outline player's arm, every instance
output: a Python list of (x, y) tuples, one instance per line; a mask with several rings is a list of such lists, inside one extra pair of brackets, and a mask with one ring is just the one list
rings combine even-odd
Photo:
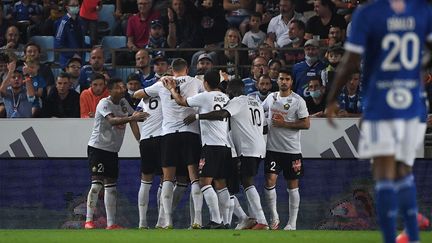
[(331, 117), (335, 116), (338, 109), (338, 102), (337, 100), (340, 93), (345, 84), (349, 81), (350, 75), (356, 71), (360, 67), (361, 55), (347, 50), (342, 58), (341, 62), (336, 71), (336, 75), (327, 97), (327, 103), (326, 114), (328, 118), (330, 123), (333, 124)]
[(184, 123), (188, 125), (195, 121), (196, 120), (223, 120), (226, 118), (230, 117), (230, 113), (227, 111), (223, 109), (221, 110), (212, 111), (208, 113), (198, 114), (194, 114), (190, 115), (184, 119)]
[(144, 120), (149, 116), (149, 114), (145, 112), (134, 112), (131, 116), (125, 117), (116, 117), (111, 113), (109, 114), (105, 117), (112, 126), (125, 124), (131, 122), (137, 121)]
[(140, 130), (137, 122), (136, 121), (132, 121), (130, 122), (129, 122), (132, 132), (137, 141), (141, 140), (140, 139)]
[(291, 129), (299, 129), (297, 130), (304, 129), (309, 129), (310, 127), (310, 120), (309, 116), (295, 121), (285, 121), (282, 116), (276, 116), (272, 118), (272, 125), (276, 127), (281, 127)]
[(146, 93), (144, 89), (140, 89), (136, 91), (135, 91), (132, 96), (133, 98), (138, 99), (146, 99), (151, 97)]
[(166, 89), (167, 88), (170, 92), (172, 97), (176, 102), (178, 104), (182, 106), (189, 106), (186, 99), (182, 96), (180, 94), (177, 89), (177, 85), (175, 80), (171, 77), (164, 77), (163, 76), (162, 81)]

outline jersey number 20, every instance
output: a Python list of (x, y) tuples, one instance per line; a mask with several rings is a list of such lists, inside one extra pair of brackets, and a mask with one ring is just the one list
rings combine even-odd
[[(402, 67), (407, 70), (412, 70), (417, 66), (419, 61), (420, 43), (418, 36), (412, 32), (408, 32), (400, 36), (393, 33), (388, 34), (382, 39), (381, 46), (383, 50), (390, 50), (388, 54), (381, 65), (381, 69), (384, 71), (399, 71)], [(411, 56), (409, 56), (409, 51), (411, 47)], [(396, 59), (399, 54), (399, 60)]]

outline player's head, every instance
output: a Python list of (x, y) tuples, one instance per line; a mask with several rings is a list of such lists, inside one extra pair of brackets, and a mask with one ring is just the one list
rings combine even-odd
[(219, 71), (213, 69), (208, 71), (204, 74), (204, 85), (207, 91), (208, 90), (214, 90), (219, 88), (220, 80), (220, 76)]
[(226, 91), (228, 95), (230, 98), (231, 99), (234, 97), (236, 97), (244, 94), (244, 84), (242, 80), (238, 79), (234, 79), (229, 82), (228, 83)]
[(271, 79), (269, 75), (262, 75), (258, 80), (256, 84), (258, 90), (261, 95), (267, 95), (270, 91), (272, 87)]
[(119, 99), (123, 97), (124, 97), (125, 90), (125, 86), (122, 79), (120, 78), (112, 78), (107, 81), (107, 87), (109, 91), (111, 97), (112, 97), (115, 99)]
[(106, 87), (106, 82), (105, 77), (103, 74), (97, 73), (93, 73), (90, 77), (91, 81), (91, 85), (90, 87), (95, 96), (101, 96)]
[(287, 91), (291, 90), (293, 83), (293, 81), (290, 70), (286, 68), (281, 68), (279, 72), (278, 82), (279, 90), (282, 91)]
[(186, 60), (182, 58), (178, 58), (174, 60), (171, 65), (174, 76), (177, 76), (186, 75), (188, 71), (188, 64)]

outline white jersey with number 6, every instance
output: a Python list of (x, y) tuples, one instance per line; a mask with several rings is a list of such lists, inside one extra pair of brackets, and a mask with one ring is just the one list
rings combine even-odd
[[(198, 122), (194, 122), (188, 125), (185, 125), (183, 120), (190, 114), (196, 114), (196, 109), (194, 108), (181, 106), (177, 104), (171, 95), (170, 91), (164, 87), (162, 82), (158, 82), (153, 85), (144, 89), (145, 92), (148, 96), (153, 97), (159, 96), (161, 100), (162, 106), (162, 113), (163, 117), (162, 126), (162, 135), (178, 132), (191, 132), (199, 134), (199, 127)], [(181, 76), (174, 78), (177, 84), (176, 88), (180, 95), (186, 98), (193, 96), (199, 93), (204, 91), (203, 82), (198, 79), (188, 76)]]
[(265, 158), (266, 147), (263, 134), (264, 118), (264, 112), (261, 104), (254, 98), (241, 95), (230, 100), (224, 110), (228, 111), (231, 115), (230, 119), (232, 136), (233, 142), (238, 156)]
[[(202, 145), (208, 145), (225, 146), (230, 147), (228, 139), (228, 119), (224, 119), (226, 120), (220, 121), (200, 120), (200, 124)], [(221, 110), (228, 103), (229, 99), (227, 95), (219, 91), (211, 91), (209, 92), (204, 92), (196, 95), (192, 97), (187, 98), (187, 104), (191, 107), (199, 107), (199, 113), (207, 113), (216, 110)]]
[(159, 97), (152, 97), (148, 99), (142, 99), (138, 105), (137, 109), (141, 109), (149, 114), (148, 118), (142, 122), (141, 127), (141, 133), (140, 140), (147, 139), (147, 138), (161, 136), (162, 130), (162, 114), (161, 101)]

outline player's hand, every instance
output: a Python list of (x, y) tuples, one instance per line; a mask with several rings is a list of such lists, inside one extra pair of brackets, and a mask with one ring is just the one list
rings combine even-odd
[(194, 122), (195, 120), (196, 122), (195, 114), (192, 114), (188, 116), (183, 120), (186, 125), (188, 125)]
[(166, 89), (170, 90), (174, 88), (174, 89), (176, 88), (176, 84), (175, 80), (171, 77), (166, 76), (161, 79), (161, 80), (165, 88), (168, 88)]
[(146, 112), (136, 111), (132, 114), (131, 119), (133, 121), (139, 121), (147, 119), (147, 118), (149, 115), (150, 114)]
[(336, 117), (336, 113), (338, 109), (338, 105), (336, 101), (331, 103), (330, 103), (327, 105), (325, 114), (328, 122), (331, 127), (336, 128), (336, 125), (333, 118)]
[(287, 124), (286, 123), (282, 115), (280, 114), (273, 114), (271, 121), (272, 119), (272, 126), (277, 127), (283, 127)]

